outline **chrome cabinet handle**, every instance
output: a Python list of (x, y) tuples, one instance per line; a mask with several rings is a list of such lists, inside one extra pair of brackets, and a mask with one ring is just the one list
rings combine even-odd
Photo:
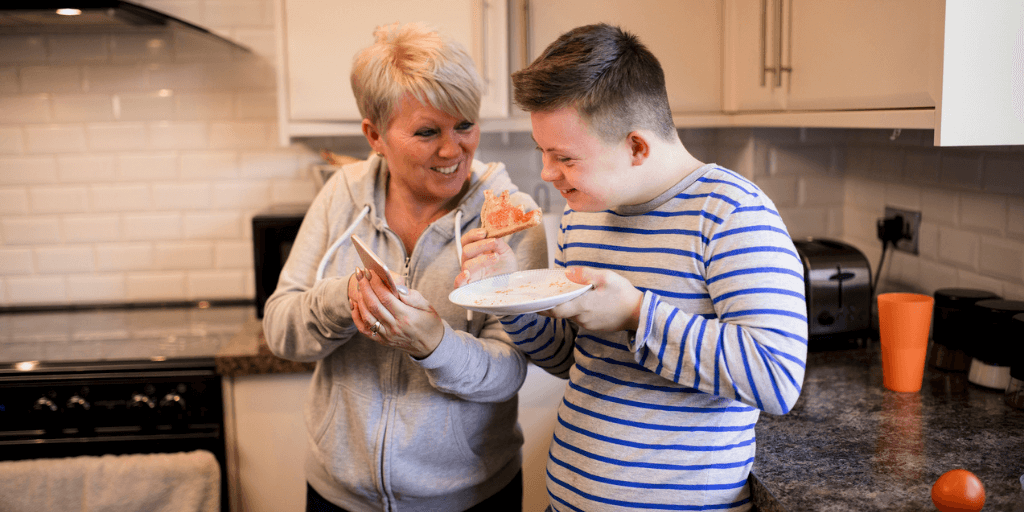
[[(776, 40), (775, 44), (776, 56), (775, 66), (777, 70), (775, 74), (775, 87), (782, 88), (782, 72), (792, 72), (790, 67), (783, 67), (783, 28), (784, 0), (777, 0), (776, 15)], [(790, 45), (793, 43), (790, 40)]]
[(488, 0), (481, 0), (481, 45), (482, 49), (481, 54), (481, 73), (484, 83), (486, 89), (490, 90), (491, 78), (489, 71), (489, 66), (488, 51), (490, 45), (488, 27), (488, 16), (490, 5)]
[(525, 43), (523, 58), (522, 68), (526, 68), (532, 61), (532, 25), (530, 4), (529, 0), (523, 0), (523, 35)]
[(767, 0), (761, 0), (760, 33), (760, 87), (764, 88), (767, 84), (766, 74), (769, 72), (775, 73), (775, 69), (767, 66)]

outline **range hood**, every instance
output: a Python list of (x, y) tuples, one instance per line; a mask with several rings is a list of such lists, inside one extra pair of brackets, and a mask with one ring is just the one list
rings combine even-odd
[(160, 30), (183, 31), (202, 34), (248, 52), (245, 47), (217, 35), (204, 28), (164, 13), (132, 2), (115, 0), (26, 0), (14, 1), (0, 1), (0, 34), (77, 33), (123, 32)]

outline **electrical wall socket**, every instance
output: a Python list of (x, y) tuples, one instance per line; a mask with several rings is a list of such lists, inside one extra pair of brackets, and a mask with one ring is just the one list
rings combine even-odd
[(921, 214), (919, 211), (915, 211), (907, 210), (886, 206), (885, 211), (885, 219), (891, 219), (900, 216), (903, 218), (903, 238), (896, 242), (895, 249), (915, 255), (919, 254), (918, 247), (920, 230)]

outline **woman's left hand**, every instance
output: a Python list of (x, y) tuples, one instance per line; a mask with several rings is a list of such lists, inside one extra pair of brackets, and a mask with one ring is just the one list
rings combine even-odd
[(402, 350), (419, 359), (429, 356), (440, 343), (444, 333), (444, 326), (440, 317), (429, 303), (418, 291), (405, 288), (397, 275), (396, 280), (399, 285), (399, 294), (392, 293), (379, 277), (369, 270), (357, 269), (355, 274), (356, 280), (356, 294), (349, 297), (354, 322), (359, 331), (381, 345)]

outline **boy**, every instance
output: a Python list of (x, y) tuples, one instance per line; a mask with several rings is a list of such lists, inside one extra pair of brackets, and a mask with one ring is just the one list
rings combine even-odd
[[(543, 313), (503, 317), (502, 323), (518, 348), (545, 370), (569, 380), (559, 412), (546, 468), (552, 510), (750, 510), (751, 504), (747, 479), (755, 454), (755, 425), (760, 411), (785, 415), (798, 399), (805, 369), (807, 326), (802, 265), (776, 208), (757, 186), (727, 169), (697, 161), (683, 146), (673, 125), (660, 63), (635, 37), (602, 23), (578, 28), (561, 36), (529, 67), (513, 75), (516, 103), (531, 114), (533, 136), (543, 157), (542, 178), (555, 186), (566, 199), (556, 261), (574, 282), (594, 284), (596, 289)], [(477, 229), (464, 235), (463, 271), (455, 286), (517, 268), (510, 249), (499, 239), (485, 239)]]

